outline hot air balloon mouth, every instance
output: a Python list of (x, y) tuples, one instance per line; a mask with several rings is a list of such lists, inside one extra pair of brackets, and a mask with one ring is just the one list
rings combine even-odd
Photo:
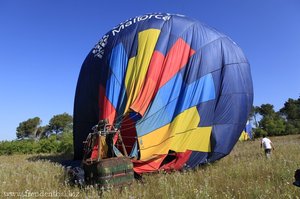
[[(137, 159), (139, 158), (139, 151), (137, 147), (137, 141), (138, 143), (137, 137), (137, 133), (136, 126), (137, 122), (143, 117), (141, 115), (135, 112), (130, 112), (130, 113), (125, 115), (125, 116), (122, 120), (119, 127), (121, 135), (122, 135), (123, 142), (126, 143), (125, 147), (128, 154), (130, 154), (130, 157)], [(120, 146), (117, 147), (120, 148)]]

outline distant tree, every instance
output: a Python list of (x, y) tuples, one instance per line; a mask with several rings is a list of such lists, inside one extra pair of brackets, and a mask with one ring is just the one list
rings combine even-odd
[(263, 104), (259, 107), (257, 107), (257, 111), (260, 112), (258, 113), (265, 117), (275, 117), (273, 116), (277, 113), (274, 110), (274, 106), (270, 104)]
[(299, 120), (300, 118), (300, 97), (296, 100), (289, 98), (287, 102), (285, 102), (284, 106), (281, 110), (280, 108), (280, 113), (282, 113), (285, 117), (286, 115), (287, 120)]
[(46, 132), (47, 134), (48, 125), (46, 126), (41, 126), (37, 129), (36, 136), (37, 141), (38, 140), (42, 138), (47, 137), (47, 136)]
[(267, 132), (262, 129), (258, 127), (259, 128), (255, 128), (253, 129), (254, 135), (255, 138), (260, 137), (264, 136), (262, 135), (267, 135)]
[(285, 130), (286, 128), (286, 124), (283, 118), (281, 117), (279, 112), (275, 112), (274, 109), (273, 105), (269, 104), (262, 104), (261, 106), (257, 108), (258, 111), (262, 118), (259, 122), (259, 128), (263, 129), (262, 133), (266, 133), (265, 132), (269, 135), (282, 135), (286, 134)]
[(249, 119), (250, 121), (254, 120), (255, 127), (257, 128), (258, 126), (257, 115), (259, 112), (259, 107), (257, 106), (252, 106), (251, 111), (249, 115), (248, 121)]
[(55, 115), (50, 119), (49, 124), (47, 128), (48, 133), (49, 132), (53, 132), (57, 134), (63, 131), (72, 129), (73, 123), (73, 117), (70, 115), (66, 113), (62, 113), (64, 114)]
[(300, 96), (297, 100), (289, 98), (287, 102), (285, 102), (284, 106), (281, 110), (280, 108), (280, 112), (286, 120), (287, 124), (286, 126), (286, 130), (288, 134), (293, 134), (300, 133)]
[(41, 119), (38, 117), (34, 117), (20, 123), (18, 127), (16, 129), (16, 134), (18, 139), (31, 138), (35, 138), (36, 136), (41, 123), (42, 123)]

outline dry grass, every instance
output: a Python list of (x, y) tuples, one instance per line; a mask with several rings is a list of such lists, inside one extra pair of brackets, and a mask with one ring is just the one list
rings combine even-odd
[[(135, 182), (130, 186), (119, 190), (113, 189), (105, 191), (101, 194), (101, 198), (181, 198), (183, 199), (190, 198), (273, 198), (277, 199), (288, 198), (300, 198), (300, 189), (292, 185), (294, 172), (298, 168), (300, 168), (300, 135), (271, 138), (275, 145), (276, 149), (273, 153), (271, 159), (266, 159), (260, 146), (259, 140), (243, 142), (238, 142), (230, 155), (213, 164), (201, 167), (193, 171), (179, 172), (168, 174), (163, 173), (147, 175), (143, 175), (143, 183)], [(83, 189), (71, 186), (65, 183), (66, 179), (65, 171), (59, 164), (46, 160), (42, 160), (34, 156), (22, 155), (14, 155), (12, 156), (0, 156), (0, 198), (10, 197), (15, 198), (66, 198), (70, 197), (87, 198), (99, 198), (100, 192), (97, 188), (91, 187), (87, 187)]]

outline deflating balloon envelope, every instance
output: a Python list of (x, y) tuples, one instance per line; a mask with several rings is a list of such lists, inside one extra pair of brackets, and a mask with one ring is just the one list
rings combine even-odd
[(130, 155), (134, 164), (134, 170), (139, 173), (156, 171), (162, 169), (173, 169), (192, 168), (207, 162), (212, 162), (229, 154), (244, 128), (253, 102), (253, 91), (251, 74), (249, 64), (240, 47), (228, 37), (212, 28), (193, 19), (180, 15), (153, 13), (132, 18), (115, 27), (104, 35), (87, 56), (82, 66), (77, 85), (74, 108), (74, 141), (75, 159), (82, 159), (83, 142), (93, 126), (101, 119), (108, 119), (109, 123), (117, 126), (120, 130), (127, 151)]

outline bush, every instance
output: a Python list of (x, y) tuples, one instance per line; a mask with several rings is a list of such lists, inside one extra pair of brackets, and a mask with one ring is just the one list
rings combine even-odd
[(58, 148), (58, 152), (62, 153), (66, 153), (68, 154), (73, 153), (73, 133), (69, 131), (70, 132), (66, 132), (62, 133), (61, 137), (60, 138), (60, 143)]
[(267, 135), (267, 132), (260, 128), (255, 128), (256, 129), (253, 129), (255, 139), (256, 138), (264, 136), (262, 135)]
[(37, 152), (38, 153), (57, 153), (58, 149), (59, 143), (57, 140), (55, 135), (53, 135), (47, 138), (42, 139), (39, 141), (38, 142), (39, 146)]
[(65, 132), (58, 135), (60, 136), (54, 135), (49, 136), (51, 137), (41, 139), (39, 141), (31, 139), (26, 140), (22, 140), (6, 141), (0, 142), (0, 155), (24, 154), (46, 153), (67, 153), (69, 154), (73, 152), (73, 137), (72, 132)]
[(37, 143), (34, 142), (34, 140), (18, 140), (16, 141), (8, 141), (0, 142), (0, 155), (4, 155), (19, 154), (29, 154), (36, 153), (36, 150), (38, 146)]

